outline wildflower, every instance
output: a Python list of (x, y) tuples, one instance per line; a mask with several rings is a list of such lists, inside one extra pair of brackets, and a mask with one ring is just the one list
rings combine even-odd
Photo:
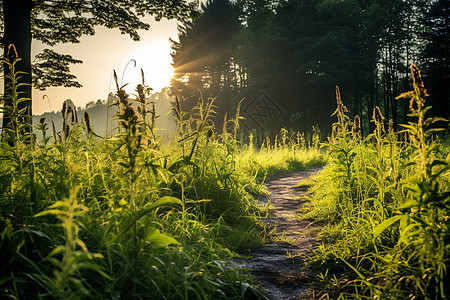
[(336, 97), (338, 110), (345, 113), (348, 112), (347, 108), (346, 108), (341, 99), (340, 91), (338, 86), (336, 86)]
[[(411, 67), (412, 76), (413, 78), (414, 88), (421, 98), (428, 96), (427, 92), (424, 86), (423, 79), (422, 81), (421, 73), (417, 66), (414, 64), (412, 64)], [(422, 101), (421, 105), (423, 108), (424, 104), (424, 101)]]
[(136, 118), (137, 120), (137, 114), (135, 110), (131, 106), (127, 106), (123, 111), (122, 115), (123, 119), (132, 119)]
[(129, 96), (124, 89), (118, 89), (117, 91), (117, 95), (119, 99), (119, 103), (124, 106), (128, 106), (128, 100)]

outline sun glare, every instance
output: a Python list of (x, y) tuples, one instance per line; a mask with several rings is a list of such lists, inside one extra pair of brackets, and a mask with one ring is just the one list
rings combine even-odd
[(173, 68), (171, 64), (171, 49), (169, 41), (158, 41), (149, 43), (144, 46), (140, 47), (133, 52), (130, 58), (136, 60), (136, 67), (134, 63), (130, 63), (124, 73), (123, 84), (128, 83), (126, 90), (129, 92), (134, 93), (134, 89), (136, 88), (137, 84), (142, 83), (141, 72), (141, 68), (144, 72), (145, 84), (150, 87), (155, 91), (158, 91), (170, 85), (170, 81), (173, 76)]

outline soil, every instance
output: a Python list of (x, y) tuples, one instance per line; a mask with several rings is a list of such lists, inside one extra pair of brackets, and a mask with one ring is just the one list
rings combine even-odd
[[(307, 259), (317, 245), (316, 237), (321, 228), (310, 220), (298, 220), (298, 214), (301, 210), (308, 192), (306, 187), (295, 187), (300, 181), (308, 178), (322, 169), (318, 168), (289, 174), (268, 180), (265, 184), (270, 194), (272, 209), (269, 215), (264, 221), (267, 225), (275, 227), (275, 234), (271, 242), (264, 247), (253, 249), (249, 252), (241, 252), (242, 257), (234, 262), (248, 269), (262, 289), (268, 299), (280, 300), (285, 299), (313, 299), (314, 292), (310, 285), (312, 278), (311, 272), (305, 263)], [(261, 204), (267, 203), (268, 197), (260, 199)]]

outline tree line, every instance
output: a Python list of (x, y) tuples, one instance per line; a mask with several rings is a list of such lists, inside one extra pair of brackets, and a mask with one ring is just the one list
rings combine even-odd
[(449, 0), (422, 1), (412, 0), (289, 0), (285, 1), (271, 0), (209, 0), (201, 6), (202, 14), (196, 19), (186, 19), (179, 27), (179, 40), (172, 43), (175, 76), (172, 82), (172, 93), (180, 95), (182, 107), (189, 110), (196, 104), (199, 89), (205, 97), (215, 98), (217, 127), (227, 115), (233, 115), (239, 101), (244, 97), (241, 112), (246, 118), (244, 125), (251, 129), (276, 130), (283, 127), (299, 130), (310, 130), (312, 126), (317, 125), (324, 130), (330, 127), (332, 113), (335, 107), (335, 85), (339, 86), (350, 113), (361, 117), (363, 132), (368, 132), (374, 124), (370, 123), (374, 106), (378, 106), (394, 128), (408, 120), (409, 104), (394, 100), (402, 91), (410, 90), (409, 66), (413, 63), (418, 64), (423, 71), (433, 114), (446, 118), (450, 117), (449, 98), (450, 77), (449, 54)]

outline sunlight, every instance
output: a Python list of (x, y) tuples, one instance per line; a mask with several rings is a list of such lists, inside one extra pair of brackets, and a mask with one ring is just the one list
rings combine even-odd
[[(173, 75), (173, 68), (171, 64), (171, 49), (169, 41), (165, 41), (161, 40), (161, 41), (152, 42), (138, 48), (132, 53), (131, 58), (136, 61), (136, 66), (132, 63), (129, 64), (123, 75), (123, 83), (129, 83), (126, 87), (127, 92), (134, 93), (137, 84), (142, 83), (140, 70), (144, 70), (145, 84), (151, 87), (154, 91), (158, 91), (170, 85), (170, 81)], [(123, 74), (119, 73), (119, 80)]]

